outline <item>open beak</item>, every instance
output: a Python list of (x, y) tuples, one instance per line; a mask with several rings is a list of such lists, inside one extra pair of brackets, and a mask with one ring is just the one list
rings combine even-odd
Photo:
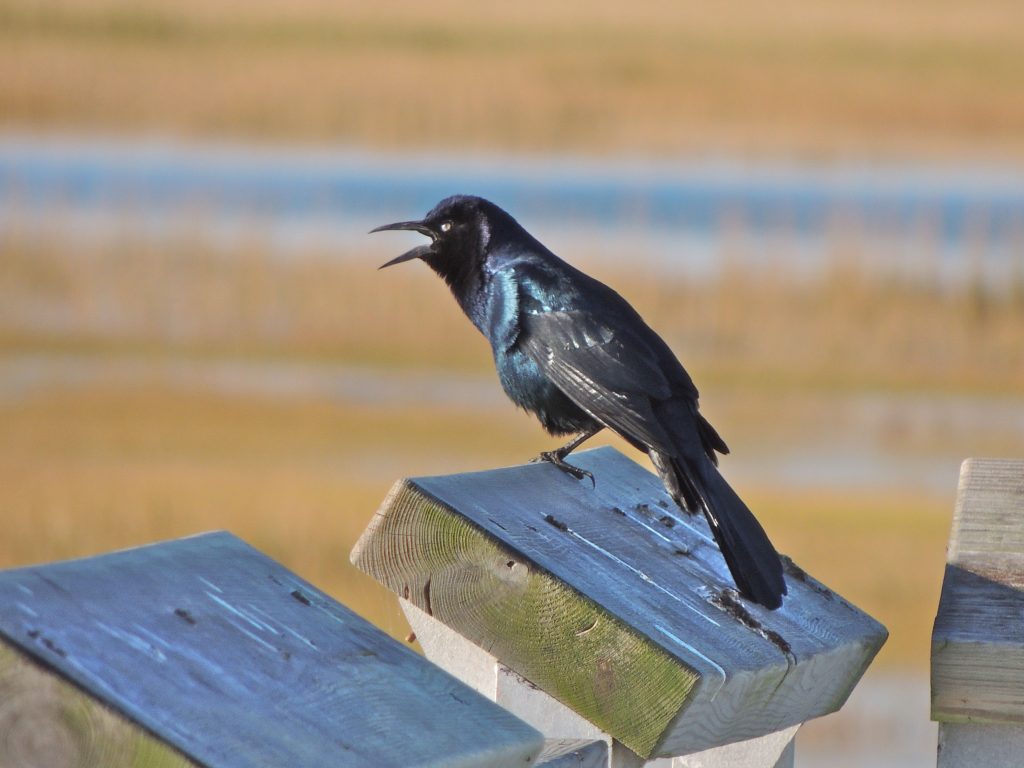
[[(369, 232), (374, 233), (382, 231), (402, 230), (417, 231), (434, 239), (434, 233), (423, 223), (419, 221), (403, 221), (376, 227)], [(425, 257), (431, 252), (431, 247), (427, 245), (420, 245), (387, 262), (378, 268), (382, 269), (399, 263)]]

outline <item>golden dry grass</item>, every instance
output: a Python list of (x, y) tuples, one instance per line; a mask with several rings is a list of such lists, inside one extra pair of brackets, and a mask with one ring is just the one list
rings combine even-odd
[(1014, 154), (1024, 153), (1024, 7), (1012, 0), (986, 0), (969, 4), (918, 0), (763, 4), (751, 0), (704, 6), (662, 2), (527, 3), (492, 5), (453, 0), (431, 3), (271, 3), (92, 0), (2, 0), (0, 9), (0, 114), (8, 125), (61, 129), (170, 131), (195, 135), (329, 141), (374, 146), (479, 147), (584, 151), (669, 152), (713, 148), (747, 151)]
[(480, 461), (494, 463), (505, 451), (529, 455), (523, 422), (510, 428), (500, 423), (487, 435), (468, 429), (452, 434), (451, 419), (458, 423), (466, 415), (441, 408), (424, 411), (392, 406), (371, 407), (312, 401), (237, 397), (148, 385), (99, 385), (79, 391), (52, 390), (0, 402), (0, 507), (3, 511), (4, 535), (0, 539), (0, 568), (73, 557), (226, 527), (366, 615), (379, 619), (394, 632), (393, 603), (347, 565), (348, 551), (391, 484), (411, 465), (439, 472), (457, 469), (459, 455), (472, 451)]
[[(329, 359), (370, 364), (436, 368), (484, 369), (490, 365), (486, 346), (430, 272), (419, 264), (377, 273), (388, 252), (276, 256), (257, 240), (223, 251), (197, 240), (157, 243), (128, 240), (97, 245), (10, 235), (2, 242), (4, 269), (0, 276), (0, 350), (91, 348), (105, 351)], [(1024, 276), (1019, 289), (994, 296), (969, 286), (956, 291), (872, 277), (856, 267), (856, 260), (837, 259), (833, 270), (819, 279), (803, 282), (787, 278), (779, 265), (760, 270), (729, 269), (709, 284), (596, 264), (591, 271), (628, 297), (707, 382), (721, 384), (740, 379), (763, 387), (886, 388), (1012, 393), (1024, 390)]]
[[(393, 481), (404, 474), (427, 474), (517, 463), (549, 442), (531, 421), (509, 409), (435, 408), (428, 411), (328, 401), (217, 395), (181, 389), (118, 385), (72, 390), (39, 391), (23, 399), (0, 399), (0, 499), (5, 531), (0, 540), (0, 568), (86, 555), (226, 527), (398, 637), (406, 632), (392, 597), (348, 565), (348, 552)], [(888, 492), (845, 494), (823, 491), (796, 492), (764, 489), (746, 494), (779, 546), (809, 571), (888, 625), (893, 637), (882, 658), (887, 663), (924, 667), (940, 582), (952, 497), (931, 498)]]
[(926, 670), (930, 660), (930, 638), (941, 586), (955, 490), (955, 477), (950, 478), (950, 493), (933, 495), (876, 489), (859, 492), (759, 490), (747, 493), (749, 503), (771, 532), (777, 547), (791, 557), (810, 573), (883, 623), (891, 634), (878, 660), (881, 664)]

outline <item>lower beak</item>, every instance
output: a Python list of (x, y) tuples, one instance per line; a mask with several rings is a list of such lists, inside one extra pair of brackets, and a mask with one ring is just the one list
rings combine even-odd
[[(419, 221), (404, 221), (380, 226), (370, 230), (370, 233), (398, 230), (416, 231), (433, 238), (434, 234), (425, 224)], [(379, 269), (426, 256), (431, 252), (430, 246), (422, 245), (414, 248), (393, 259), (382, 265)]]
[(422, 245), (414, 248), (391, 260), (380, 266), (378, 269), (382, 269), (397, 264), (419, 258), (423, 258), (431, 252), (430, 246)]

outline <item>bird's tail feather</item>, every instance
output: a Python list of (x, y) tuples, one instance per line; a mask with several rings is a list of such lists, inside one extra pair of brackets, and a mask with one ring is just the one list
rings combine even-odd
[(738, 589), (746, 597), (770, 609), (778, 608), (787, 591), (781, 560), (763, 528), (746, 505), (724, 479), (713, 464), (702, 456), (696, 459), (680, 459), (661, 457), (659, 464), (668, 463), (673, 471), (671, 490), (679, 489), (681, 498), (677, 498), (677, 502), (693, 511), (695, 505), (703, 511)]

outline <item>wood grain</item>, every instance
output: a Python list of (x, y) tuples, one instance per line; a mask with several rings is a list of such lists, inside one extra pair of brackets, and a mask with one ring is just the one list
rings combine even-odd
[(962, 467), (942, 591), (932, 637), (932, 719), (950, 723), (1024, 723), (1024, 460), (970, 459)]
[[(0, 640), (41, 663), (198, 764), (215, 768), (282, 766), (523, 766), (542, 749), (542, 735), (390, 638), (278, 564), (227, 533), (216, 533), (87, 559), (0, 573)], [(134, 765), (130, 761), (110, 760), (77, 765)], [(67, 741), (56, 726), (51, 731), (55, 742)]]
[(534, 670), (529, 680), (579, 711), (589, 713), (589, 719), (608, 732), (628, 732), (637, 746), (650, 752), (667, 723), (676, 715), (697, 680), (696, 673), (592, 602), (469, 525), (464, 525), (437, 503), (406, 485), (391, 496), (385, 526), (379, 533), (394, 547), (364, 549), (356, 564), (373, 575), (385, 574), (382, 583), (426, 612), (499, 657), (509, 668)]
[(887, 636), (883, 627), (792, 564), (787, 565), (788, 599), (775, 613), (736, 597), (722, 558), (703, 519), (687, 516), (673, 505), (656, 477), (610, 448), (573, 454), (574, 463), (594, 473), (596, 484), (576, 481), (548, 465), (530, 465), (483, 472), (401, 481), (395, 486), (352, 553), (353, 563), (399, 594), (496, 656), (499, 660), (643, 756), (682, 754), (774, 732), (839, 708)]
[(85, 768), (93, 766), (131, 766), (135, 768), (198, 768), (196, 764), (115, 711), (96, 700), (57, 674), (34, 661), (26, 654), (0, 643), (0, 766), (23, 768)]
[(962, 467), (947, 560), (951, 563), (1009, 586), (1024, 587), (1024, 478), (1024, 461), (1011, 459), (968, 459)]

